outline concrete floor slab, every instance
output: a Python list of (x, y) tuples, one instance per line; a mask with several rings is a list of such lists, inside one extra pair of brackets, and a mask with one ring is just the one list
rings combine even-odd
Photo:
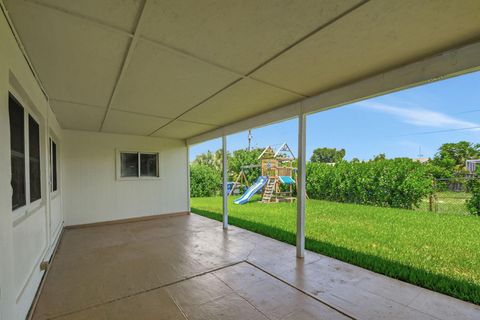
[(480, 307), (443, 295), (380, 275), (352, 265), (308, 251), (305, 259), (296, 259), (294, 247), (260, 235), (235, 227), (224, 230), (219, 222), (191, 214), (192, 215), (65, 230), (33, 315), (34, 319), (265, 319), (472, 319), (480, 319)]

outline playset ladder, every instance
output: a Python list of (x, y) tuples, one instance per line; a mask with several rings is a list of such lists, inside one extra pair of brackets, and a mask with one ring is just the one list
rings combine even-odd
[(276, 178), (274, 177), (269, 177), (269, 178), (265, 187), (265, 188), (262, 199), (262, 203), (269, 203), (275, 190), (276, 182)]

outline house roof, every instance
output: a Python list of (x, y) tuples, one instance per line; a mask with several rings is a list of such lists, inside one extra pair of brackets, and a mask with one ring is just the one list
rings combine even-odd
[(476, 0), (453, 1), (447, 0), (426, 1), (408, 0), (404, 1), (360, 0), (235, 1), (193, 0), (174, 1), (106, 0), (4, 0), (7, 10), (26, 52), (48, 95), (56, 117), (63, 128), (187, 139), (235, 123), (355, 82), (445, 51), (478, 41), (480, 32), (480, 2)]

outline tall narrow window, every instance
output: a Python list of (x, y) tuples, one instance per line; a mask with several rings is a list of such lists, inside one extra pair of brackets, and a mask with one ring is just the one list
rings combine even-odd
[(12, 209), (14, 210), (25, 205), (26, 204), (25, 177), (25, 135), (24, 112), (23, 108), (14, 97), (9, 96), (9, 110), (11, 154), (11, 185), (13, 190), (12, 197)]
[(50, 151), (51, 155), (50, 162), (51, 182), (51, 190), (52, 192), (57, 191), (58, 186), (57, 183), (57, 149), (56, 144), (51, 138), (50, 141)]
[(33, 202), (41, 198), (41, 194), (40, 155), (40, 137), (39, 126), (37, 122), (29, 115), (29, 155), (29, 163), (30, 197), (30, 202)]

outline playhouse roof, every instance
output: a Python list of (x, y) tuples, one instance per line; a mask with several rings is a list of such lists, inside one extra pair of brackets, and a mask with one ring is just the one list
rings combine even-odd
[(262, 152), (259, 156), (258, 159), (273, 158), (275, 157), (275, 152), (271, 146), (267, 146)]
[(274, 159), (291, 160), (295, 159), (295, 157), (292, 151), (286, 142), (284, 142), (275, 152), (272, 146), (267, 146), (262, 152), (258, 158), (259, 159)]

